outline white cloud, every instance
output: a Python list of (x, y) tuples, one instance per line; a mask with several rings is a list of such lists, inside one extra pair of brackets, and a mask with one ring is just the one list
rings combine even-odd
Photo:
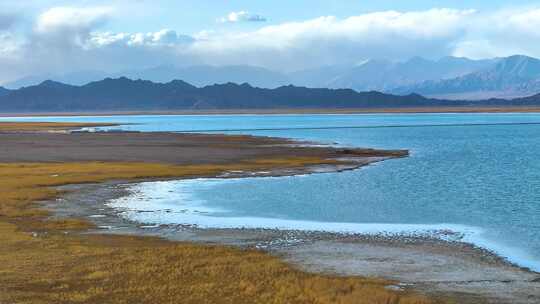
[(106, 22), (111, 16), (113, 9), (109, 7), (55, 7), (44, 12), (38, 16), (35, 26), (35, 31), (39, 33), (45, 33), (68, 30), (85, 30), (92, 29)]
[[(108, 21), (120, 16), (112, 7), (58, 7), (46, 10), (35, 19), (33, 29), (20, 37), (10, 32), (9, 28), (0, 31), (0, 64), (11, 68), (3, 70), (1, 76), (11, 73), (11, 78), (27, 74), (64, 71), (72, 69), (109, 69), (119, 70), (158, 64), (246, 64), (263, 66), (274, 69), (291, 70), (331, 64), (353, 64), (369, 58), (405, 59), (414, 56), (438, 57), (452, 55), (479, 58), (510, 55), (518, 53), (540, 57), (540, 44), (535, 42), (540, 38), (540, 8), (530, 7), (481, 12), (473, 10), (437, 9), (404, 12), (396, 11), (383, 11), (342, 18), (325, 16), (308, 20), (269, 25), (252, 30), (242, 30), (230, 28), (202, 31), (192, 35), (184, 35), (172, 29), (164, 29), (151, 32), (117, 32), (105, 31)], [(245, 12), (237, 12), (226, 17), (227, 22), (239, 22), (248, 20), (255, 15)]]
[(28, 46), (36, 55), (40, 55), (49, 60), (56, 60), (60, 61), (64, 57), (66, 52), (75, 53), (79, 49), (83, 50), (91, 36), (91, 33), (97, 30), (108, 22), (112, 18), (113, 8), (109, 7), (56, 7), (46, 10), (37, 17), (28, 40)]
[(429, 56), (447, 54), (451, 51), (449, 41), (456, 41), (466, 30), (469, 18), (477, 13), (470, 10), (434, 9), (429, 11), (411, 12), (388, 11), (372, 13), (341, 19), (330, 16), (299, 22), (293, 22), (263, 27), (254, 31), (208, 35), (206, 39), (196, 41), (192, 47), (192, 51), (201, 55), (211, 63), (248, 61), (248, 63), (283, 68), (302, 68), (302, 66), (341, 63), (345, 61), (355, 62), (362, 59), (375, 57), (404, 58), (418, 55)]
[(239, 11), (237, 12), (232, 12), (230, 13), (225, 17), (218, 19), (219, 22), (226, 23), (248, 22), (266, 22), (267, 20), (266, 18), (262, 16), (257, 14), (253, 14), (246, 11)]
[(195, 40), (190, 36), (178, 34), (176, 31), (168, 29), (163, 29), (157, 32), (139, 33), (122, 33), (100, 32), (95, 32), (91, 33), (86, 46), (97, 48), (112, 45), (139, 46), (164, 46), (175, 47), (193, 42)]
[(522, 33), (524, 33), (538, 37), (540, 37), (540, 31), (537, 30), (540, 28), (540, 9), (531, 9), (529, 10), (519, 10), (503, 11), (496, 14), (491, 18), (493, 22), (490, 26), (495, 26), (496, 28), (507, 29), (514, 29)]
[(536, 42), (540, 37), (540, 8), (530, 7), (521, 9), (511, 9), (482, 13), (469, 20), (465, 35), (461, 36), (455, 41), (454, 45), (453, 55), (474, 58), (483, 58), (507, 56), (517, 54), (523, 54), (533, 56), (540, 57), (540, 45)]

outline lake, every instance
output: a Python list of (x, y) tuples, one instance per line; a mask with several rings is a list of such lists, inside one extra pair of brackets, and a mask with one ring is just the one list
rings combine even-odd
[[(274, 178), (212, 179), (144, 183), (133, 186), (134, 195), (111, 202), (116, 208), (127, 208), (125, 215), (139, 221), (152, 224), (189, 223), (209, 227), (259, 227), (376, 233), (432, 234), (448, 230), (456, 232), (462, 240), (492, 250), (518, 264), (540, 272), (540, 114), (515, 114), (368, 114), (346, 115), (220, 115), (45, 117), (4, 118), (0, 120), (37, 121), (114, 122), (129, 124), (121, 127), (128, 130), (189, 132), (193, 131), (274, 136), (316, 141), (334, 145), (411, 150), (410, 157), (385, 161), (354, 171)], [(137, 213), (132, 210), (154, 210), (154, 213)]]

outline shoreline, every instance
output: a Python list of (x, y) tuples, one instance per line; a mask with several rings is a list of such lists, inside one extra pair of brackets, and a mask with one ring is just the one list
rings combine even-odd
[(3, 145), (0, 155), (0, 162), (8, 163), (19, 162), (66, 162), (89, 161), (116, 162), (146, 162), (177, 165), (228, 165), (232, 167), (250, 162), (258, 163), (251, 169), (262, 168), (302, 169), (305, 165), (316, 164), (341, 165), (355, 167), (388, 158), (408, 157), (408, 150), (383, 150), (360, 148), (340, 148), (328, 146), (316, 146), (309, 142), (304, 142), (281, 138), (244, 135), (205, 134), (199, 133), (145, 132), (64, 132), (31, 131), (27, 132), (3, 131), (0, 123), (0, 139)]
[(142, 115), (268, 115), (301, 114), (419, 114), (442, 113), (540, 113), (540, 106), (511, 106), (487, 107), (465, 106), (453, 107), (449, 106), (447, 107), (414, 107), (392, 108), (302, 108), (276, 109), (220, 109), (216, 110), (212, 109), (204, 110), (159, 110), (93, 111), (53, 112), (24, 112), (0, 113), (0, 118), (19, 117), (76, 116), (126, 116), (133, 115), (137, 116)]
[[(142, 181), (188, 179), (206, 177), (285, 176), (355, 169), (381, 160), (408, 156), (408, 151), (315, 147), (285, 139), (265, 137), (160, 133), (51, 133), (42, 131), (20, 133), (0, 132), (0, 140), (7, 144), (0, 154), (4, 182), (0, 187), (7, 187), (7, 209), (0, 210), (0, 241), (7, 237), (8, 246), (0, 249), (0, 258), (15, 265), (8, 279), (0, 278), (0, 285), (17, 286), (35, 276), (36, 268), (55, 269), (56, 262), (68, 267), (63, 269), (70, 274), (72, 264), (82, 261), (89, 263), (71, 275), (70, 284), (92, 280), (92, 287), (108, 281), (95, 281), (94, 276), (111, 278), (119, 274), (128, 280), (134, 280), (143, 286), (141, 296), (149, 283), (146, 279), (147, 270), (125, 273), (132, 268), (118, 267), (117, 259), (160, 265), (160, 273), (170, 273), (170, 257), (194, 250), (203, 250), (208, 247), (233, 251), (235, 259), (247, 254), (261, 254), (261, 259), (269, 259), (294, 265), (281, 273), (325, 280), (345, 280), (358, 283), (362, 281), (382, 287), (375, 293), (359, 292), (363, 296), (413, 297), (415, 303), (426, 303), (421, 294), (430, 295), (438, 304), (440, 299), (458, 299), (460, 303), (535, 303), (538, 299), (540, 285), (537, 274), (518, 268), (487, 252), (457, 243), (442, 243), (430, 238), (409, 238), (381, 236), (346, 235), (332, 233), (269, 229), (199, 229), (182, 225), (162, 227), (147, 226), (123, 220), (115, 211), (103, 205), (109, 198), (127, 195), (118, 184)], [(5, 256), (26, 248), (32, 262), (39, 256), (39, 264), (20, 263), (20, 258), (9, 260)], [(233, 269), (219, 267), (220, 256), (210, 255), (210, 265), (218, 264), (213, 272), (228, 277)], [(277, 264), (265, 263), (237, 276), (261, 275), (259, 270)], [(63, 282), (65, 275), (46, 272), (36, 278), (41, 282), (44, 276), (52, 275), (51, 282)], [(59, 255), (53, 250), (75, 242), (75, 247)], [(134, 296), (129, 286), (123, 286), (122, 301)], [(56, 207), (45, 211), (33, 202), (48, 202)], [(79, 275), (97, 266), (104, 267), (88, 277)], [(153, 253), (141, 256), (138, 248), (145, 245)], [(112, 259), (108, 250), (120, 250), (123, 254)], [(40, 242), (40, 248), (33, 245), (20, 246), (26, 242)], [(154, 257), (166, 257), (166, 263), (154, 261)], [(337, 283), (330, 288), (331, 293), (343, 286)], [(266, 275), (263, 280), (254, 280), (255, 285), (268, 282)], [(190, 256), (196, 265), (199, 254)], [(69, 289), (64, 292), (74, 292), (76, 298), (79, 291)], [(290, 284), (288, 280), (281, 281), (286, 287)], [(199, 284), (208, 284), (205, 277)], [(185, 270), (185, 264), (175, 266)], [(351, 297), (356, 293), (352, 292), (344, 295)], [(421, 291), (419, 299), (414, 291)], [(235, 249), (222, 245), (234, 245)], [(7, 287), (6, 291), (18, 290)], [(170, 245), (177, 249), (171, 252)]]
[(181, 300), (186, 303), (219, 302), (244, 303), (248, 302), (303, 303), (307, 302), (328, 303), (356, 303), (359, 298), (366, 303), (385, 303), (389, 302), (417, 304), (446, 303), (444, 299), (430, 299), (410, 288), (392, 289), (393, 281), (355, 276), (341, 277), (305, 272), (291, 266), (280, 258), (255, 249), (189, 242), (173, 242), (157, 237), (131, 235), (91, 234), (85, 232), (95, 227), (88, 220), (81, 218), (50, 219), (50, 213), (39, 206), (38, 202), (58, 199), (64, 194), (56, 187), (122, 180), (138, 180), (146, 178), (175, 179), (214, 176), (229, 172), (265, 172), (271, 169), (281, 170), (285, 176), (294, 172), (302, 175), (308, 167), (317, 166), (350, 169), (350, 165), (361, 166), (383, 158), (405, 157), (409, 152), (366, 149), (351, 149), (292, 145), (290, 140), (263, 137), (158, 133), (103, 133), (95, 134), (49, 131), (49, 127), (32, 125), (32, 132), (17, 132), (12, 128), (3, 132), (0, 124), (0, 139), (4, 145), (0, 151), (0, 190), (4, 197), (0, 210), (0, 258), (3, 267), (0, 282), (0, 302), (65, 303), (162, 303)]
[(281, 258), (304, 271), (329, 275), (375, 277), (401, 282), (392, 287), (399, 291), (406, 286), (435, 297), (447, 295), (461, 303), (482, 303), (486, 298), (489, 303), (535, 303), (540, 300), (540, 274), (514, 264), (488, 250), (460, 241), (446, 241), (437, 237), (375, 234), (336, 233), (332, 232), (254, 228), (201, 228), (188, 225), (153, 225), (132, 221), (122, 216), (121, 211), (106, 205), (109, 200), (126, 196), (130, 193), (126, 186), (157, 179), (146, 179), (142, 181), (119, 181), (86, 185), (72, 185), (60, 188), (67, 193), (55, 202), (42, 202), (56, 219), (73, 217), (87, 219), (99, 227), (86, 233), (111, 234), (159, 237), (174, 241), (227, 245), (261, 250)]

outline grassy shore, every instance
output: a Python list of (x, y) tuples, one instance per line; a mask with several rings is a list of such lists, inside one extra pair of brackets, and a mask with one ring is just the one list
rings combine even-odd
[(80, 123), (69, 123), (34, 122), (0, 122), (0, 132), (17, 132), (40, 131), (48, 131), (63, 130), (83, 128), (88, 127), (109, 126), (113, 126), (116, 124), (112, 124)]
[[(190, 178), (198, 176), (210, 176), (232, 170), (263, 170), (269, 168), (285, 168), (327, 163), (334, 161), (325, 158), (289, 156), (285, 157), (247, 160), (239, 163), (182, 165), (138, 162), (123, 163), (118, 162), (0, 163), (0, 245), (0, 303), (393, 303), (432, 303), (436, 301), (410, 291), (395, 291), (385, 288), (391, 281), (354, 277), (336, 277), (306, 273), (295, 269), (276, 258), (255, 250), (244, 250), (224, 246), (171, 242), (159, 238), (86, 234), (82, 233), (93, 226), (83, 219), (51, 220), (47, 212), (39, 208), (37, 201), (53, 199), (61, 195), (55, 187), (68, 184), (90, 183), (121, 179), (132, 180), (143, 178)], [(22, 125), (24, 130), (37, 130), (58, 129), (63, 127)], [(1, 130), (18, 130), (11, 125), (6, 129)]]

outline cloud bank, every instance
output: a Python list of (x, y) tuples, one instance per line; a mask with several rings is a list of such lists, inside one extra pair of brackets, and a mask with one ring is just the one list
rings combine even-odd
[[(293, 70), (333, 64), (353, 64), (369, 58), (384, 58), (399, 61), (413, 56), (438, 57), (450, 55), (478, 58), (523, 54), (540, 57), (540, 44), (536, 43), (540, 37), (540, 8), (509, 9), (489, 12), (440, 8), (420, 11), (381, 11), (343, 18), (325, 16), (308, 20), (266, 25), (250, 30), (234, 30), (224, 26), (213, 31), (202, 31), (188, 36), (173, 29), (159, 29), (153, 32), (112, 32), (106, 30), (108, 22), (117, 16), (114, 7), (55, 7), (42, 12), (33, 22), (30, 30), (22, 34), (12, 31), (14, 18), (0, 16), (0, 64), (5, 67), (0, 73), (0, 81), (19, 77), (26, 74), (92, 69), (114, 71), (164, 64), (188, 65), (199, 64), (227, 65), (234, 64), (247, 64), (282, 70)], [(223, 18), (223, 22), (250, 22), (267, 20), (260, 16), (241, 11), (232, 13)]]

